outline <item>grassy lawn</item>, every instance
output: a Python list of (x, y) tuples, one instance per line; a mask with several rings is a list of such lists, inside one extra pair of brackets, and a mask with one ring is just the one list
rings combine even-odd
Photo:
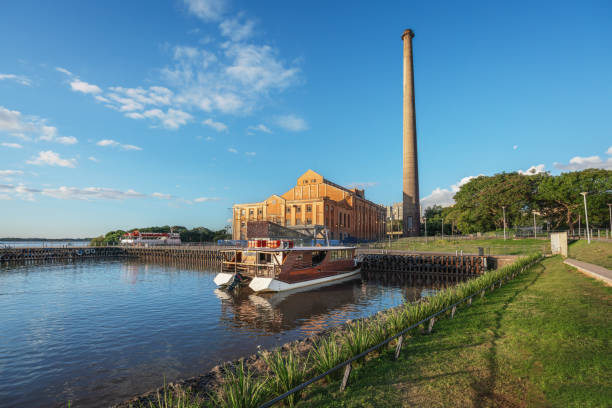
[(569, 253), (569, 257), (575, 259), (604, 267), (612, 270), (612, 242), (593, 241), (589, 245), (586, 240), (579, 240), (570, 245), (568, 249)]
[[(486, 254), (513, 255), (529, 254), (535, 252), (550, 253), (550, 240), (522, 239), (509, 239), (505, 241), (501, 238), (466, 240), (451, 240), (430, 238), (429, 242), (424, 242), (422, 238), (418, 240), (407, 238), (403, 238), (391, 242), (391, 249), (430, 252), (454, 252), (463, 250), (464, 253), (478, 254), (478, 247), (484, 248)], [(387, 242), (383, 248), (389, 248)]]
[(501, 288), (474, 302), (473, 306), (459, 308), (454, 320), (444, 319), (436, 323), (433, 334), (417, 335), (406, 341), (399, 361), (391, 361), (391, 350), (353, 370), (347, 391), (340, 394), (337, 382), (311, 385), (299, 407), (385, 407), (412, 406), (437, 407), (447, 406), (476, 407), (568, 406), (581, 407), (597, 407), (612, 406), (612, 332), (612, 289), (566, 266), (558, 256), (550, 258)]

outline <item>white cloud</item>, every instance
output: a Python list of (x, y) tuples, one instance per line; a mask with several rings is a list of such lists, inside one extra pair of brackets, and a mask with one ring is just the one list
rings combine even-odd
[[(37, 135), (39, 140), (56, 142), (63, 144), (73, 144), (77, 143), (77, 138), (70, 136), (58, 136), (58, 130), (56, 127), (47, 125), (45, 119), (32, 116), (25, 117), (18, 111), (12, 111), (4, 107), (0, 106), (0, 132), (6, 132), (13, 136), (18, 137), (24, 140), (32, 140), (28, 135)], [(13, 146), (6, 147), (17, 147), (22, 145), (12, 144)]]
[(363, 189), (376, 186), (377, 184), (378, 186), (378, 182), (354, 182), (349, 184), (349, 188), (354, 188)]
[(73, 91), (80, 92), (87, 94), (96, 94), (102, 92), (102, 90), (96, 85), (90, 84), (79, 79), (76, 79), (69, 83)]
[(13, 176), (18, 175), (22, 175), (23, 173), (23, 171), (19, 170), (0, 170), (0, 177)]
[(459, 191), (460, 187), (467, 183), (471, 180), (478, 176), (468, 176), (463, 178), (458, 182), (450, 186), (450, 189), (443, 189), (438, 187), (433, 190), (431, 194), (425, 197), (420, 200), (421, 206), (421, 211), (423, 211), (427, 208), (435, 205), (439, 205), (444, 207), (449, 206), (455, 203), (453, 198), (455, 194)]
[(611, 146), (607, 149), (606, 154), (611, 155), (612, 155), (612, 146)]
[(96, 199), (117, 200), (121, 200), (146, 197), (146, 195), (135, 191), (131, 189), (124, 191), (109, 188), (97, 187), (92, 187), (82, 188), (61, 186), (61, 187), (54, 189), (42, 189), (42, 195), (53, 197), (59, 199), (93, 200)]
[(228, 148), (228, 152), (236, 154), (239, 152), (234, 148)]
[(570, 160), (568, 164), (564, 164), (555, 162), (554, 167), (561, 170), (577, 171), (591, 168), (595, 168), (612, 170), (612, 156), (605, 161), (596, 155), (595, 156), (583, 157), (578, 156), (574, 157)]
[(157, 198), (161, 199), (165, 199), (167, 200), (172, 198), (173, 196), (169, 194), (159, 193), (160, 192), (155, 192), (151, 194), (151, 196)]
[(31, 86), (31, 80), (25, 76), (12, 74), (4, 74), (0, 73), (0, 80), (11, 80), (25, 86)]
[(219, 24), (219, 28), (223, 36), (230, 38), (233, 42), (241, 41), (249, 37), (253, 34), (255, 23), (256, 22), (248, 18), (244, 21), (240, 21), (242, 16), (231, 18), (226, 19)]
[(11, 148), (23, 148), (23, 146), (21, 144), (15, 143), (4, 142), (0, 144), (1, 146)]
[(74, 168), (77, 163), (76, 159), (65, 159), (61, 158), (59, 154), (50, 150), (48, 151), (40, 151), (37, 157), (35, 157), (31, 160), (26, 161), (27, 164), (38, 165), (45, 165)]
[(188, 113), (170, 108), (167, 112), (163, 112), (162, 110), (158, 109), (152, 109), (144, 112), (142, 115), (147, 118), (155, 118), (159, 119), (164, 127), (168, 129), (176, 129), (185, 124), (193, 117)]
[[(24, 200), (30, 201), (34, 201), (34, 193), (41, 193), (41, 190), (29, 188), (22, 184), (16, 185), (10, 185), (0, 184), (0, 191), (5, 191), (17, 198)], [(9, 200), (11, 197), (7, 195)]]
[(272, 132), (268, 127), (263, 124), (259, 124), (255, 126), (250, 126), (249, 125), (248, 130), (264, 132), (265, 133), (272, 133)]
[(245, 155), (253, 157), (256, 156), (256, 152), (245, 152)]
[(284, 129), (291, 131), (303, 131), (308, 129), (308, 126), (304, 120), (304, 119), (294, 115), (288, 115), (277, 118), (277, 124)]
[(188, 11), (201, 19), (207, 22), (219, 20), (225, 11), (226, 11), (228, 3), (226, 0), (184, 0), (184, 3), (187, 5)]
[(72, 72), (64, 68), (60, 67), (55, 67), (56, 71), (60, 72), (68, 76), (73, 76)]
[(213, 137), (209, 136), (204, 139), (208, 142), (211, 142), (217, 140)]
[(91, 156), (87, 158), (89, 159), (88, 160), (98, 163), (96, 162), (99, 162), (99, 159), (95, 158), (97, 157)]
[(193, 201), (197, 203), (204, 202), (218, 201), (222, 199), (218, 197), (200, 197), (193, 200)]
[(0, 194), (0, 200), (9, 200), (13, 199), (8, 195), (6, 194)]
[(219, 132), (226, 131), (228, 129), (227, 125), (221, 122), (217, 122), (209, 118), (201, 122), (203, 124), (212, 128)]
[(518, 173), (522, 175), (533, 175), (543, 173), (545, 172), (545, 166), (544, 164), (540, 164), (538, 165), (532, 166), (528, 168), (528, 169), (524, 171), (519, 169)]
[(518, 145), (514, 145), (513, 148), (513, 150), (517, 150), (518, 149)]
[(116, 147), (120, 148), (124, 150), (131, 150), (138, 151), (142, 150), (142, 148), (134, 145), (126, 144), (122, 144), (114, 140), (110, 139), (103, 139), (105, 140), (101, 140), (96, 143), (97, 146), (106, 147)]

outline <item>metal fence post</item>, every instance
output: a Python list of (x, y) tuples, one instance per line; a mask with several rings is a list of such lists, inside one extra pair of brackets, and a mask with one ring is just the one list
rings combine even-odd
[(343, 392), (346, 388), (350, 374), (352, 370), (352, 363), (348, 363), (350, 364), (347, 364), (345, 369), (343, 379), (340, 387), (340, 391)]
[(404, 336), (402, 334), (398, 339), (398, 341), (395, 352), (394, 358), (396, 361), (399, 357), (403, 343)]
[(428, 331), (426, 332), (431, 333), (432, 330), (435, 322), (435, 318), (432, 317), (429, 321)]
[(453, 319), (456, 311), (456, 305), (454, 306), (453, 307), (451, 311), (451, 319)]

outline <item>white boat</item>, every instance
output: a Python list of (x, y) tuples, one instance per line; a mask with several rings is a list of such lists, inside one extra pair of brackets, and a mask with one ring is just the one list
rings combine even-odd
[(358, 275), (361, 270), (355, 256), (355, 248), (334, 246), (298, 247), (294, 248), (291, 241), (258, 239), (260, 240), (250, 240), (248, 248), (222, 251), (224, 259), (222, 266), (222, 272), (215, 276), (214, 281), (218, 286), (248, 285), (254, 292), (278, 292), (292, 290), (324, 284)]

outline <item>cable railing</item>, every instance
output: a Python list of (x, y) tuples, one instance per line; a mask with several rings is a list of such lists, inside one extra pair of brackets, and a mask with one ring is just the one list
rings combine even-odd
[(440, 310), (426, 317), (406, 328), (394, 335), (356, 355), (338, 364), (332, 368), (300, 384), (288, 391), (262, 404), (259, 408), (265, 408), (270, 407), (290, 396), (303, 390), (310, 385), (318, 381), (343, 368), (344, 368), (344, 374), (340, 386), (340, 391), (344, 391), (347, 387), (349, 378), (352, 370), (352, 363), (385, 346), (394, 340), (398, 339), (393, 359), (398, 360), (404, 341), (404, 336), (409, 332), (428, 322), (427, 332), (431, 333), (437, 317), (451, 310), (451, 319), (455, 317), (457, 307), (465, 302), (470, 306), (474, 297), (480, 295), (480, 298), (484, 297), (487, 289), (494, 291), (497, 285), (498, 289), (504, 283), (516, 278), (516, 276), (540, 262), (543, 257), (540, 255), (532, 261), (513, 272), (493, 282), (488, 286), (479, 290)]

